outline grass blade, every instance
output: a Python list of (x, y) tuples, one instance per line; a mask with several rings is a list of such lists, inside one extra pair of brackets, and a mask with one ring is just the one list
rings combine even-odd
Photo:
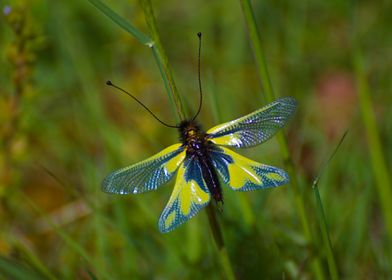
[(157, 24), (153, 10), (152, 5), (150, 0), (141, 0), (140, 2), (142, 7), (144, 11), (146, 22), (150, 30), (150, 33), (154, 43), (150, 46), (153, 52), (154, 57), (158, 66), (163, 80), (171, 101), (175, 105), (178, 118), (177, 120), (184, 120), (185, 116), (181, 100), (178, 93), (168, 61), (167, 55), (163, 48), (158, 31)]
[(101, 1), (99, 0), (87, 0), (92, 4), (104, 14), (123, 29), (129, 33), (134, 37), (141, 43), (145, 45), (150, 46), (152, 45), (152, 41), (151, 38), (137, 29), (136, 27), (115, 12), (109, 7)]
[(343, 142), (347, 134), (347, 130), (341, 138), (338, 144), (333, 152), (327, 161), (322, 166), (318, 175), (313, 182), (312, 187), (315, 197), (318, 213), (319, 218), (318, 220), (322, 236), (322, 238), (327, 259), (328, 267), (331, 279), (335, 280), (339, 279), (336, 263), (334, 256), (333, 249), (326, 220), (325, 212), (323, 206), (321, 198), (318, 187), (318, 183), (322, 174), (336, 153)]
[(236, 279), (227, 251), (226, 247), (225, 246), (223, 236), (221, 231), (220, 226), (216, 217), (216, 210), (213, 205), (213, 204), (210, 203), (206, 208), (210, 226), (213, 236), (219, 252), (221, 265), (222, 265), (225, 275), (227, 279), (232, 280)]

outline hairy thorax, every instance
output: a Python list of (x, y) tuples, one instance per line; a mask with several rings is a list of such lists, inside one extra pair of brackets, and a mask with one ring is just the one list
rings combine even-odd
[(202, 130), (200, 126), (193, 121), (182, 121), (179, 127), (180, 139), (185, 146), (186, 144), (186, 149), (188, 154), (192, 155), (201, 156), (206, 156), (208, 146), (211, 145), (206, 138), (206, 133)]

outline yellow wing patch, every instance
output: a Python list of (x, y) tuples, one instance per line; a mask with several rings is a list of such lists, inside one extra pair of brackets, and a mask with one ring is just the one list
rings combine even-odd
[(249, 159), (238, 154), (224, 147), (220, 147), (226, 155), (230, 156), (232, 162), (227, 164), (228, 176), (223, 176), (226, 182), (233, 190), (240, 191), (246, 191), (264, 188), (275, 187), (287, 183), (289, 179), (286, 172), (278, 168), (262, 164)]
[(192, 217), (203, 207), (210, 201), (210, 194), (199, 171), (194, 172), (194, 177), (186, 179), (187, 166), (183, 163), (179, 168), (174, 188), (168, 203), (163, 211), (159, 221), (159, 228), (161, 232), (168, 232), (172, 230), (188, 220)]
[(252, 166), (248, 163), (244, 164), (244, 162), (240, 163), (239, 161), (234, 164), (230, 164), (228, 167), (229, 172), (230, 176), (230, 187), (236, 190), (242, 188), (247, 181), (258, 185), (262, 185), (263, 183), (260, 178), (255, 171), (250, 168)]
[[(183, 161), (186, 155), (186, 153), (187, 152), (183, 151), (168, 161), (164, 166), (165, 170), (167, 173), (171, 173), (175, 172), (180, 165)], [(174, 145), (173, 146), (175, 146), (180, 145), (178, 144)], [(172, 146), (171, 146), (167, 148), (171, 148)], [(172, 147), (174, 148), (176, 147)]]
[(166, 218), (164, 222), (166, 228), (168, 228), (172, 225), (175, 220), (176, 216), (176, 212), (174, 211), (170, 213)]
[(284, 178), (281, 174), (269, 172), (270, 173), (266, 173), (265, 175), (268, 179), (273, 180), (280, 181), (284, 180)]
[(226, 146), (234, 146), (238, 147), (242, 144), (241, 139), (241, 135), (240, 135), (237, 133), (231, 133), (229, 134), (215, 138), (211, 138), (210, 141), (214, 143), (214, 144)]

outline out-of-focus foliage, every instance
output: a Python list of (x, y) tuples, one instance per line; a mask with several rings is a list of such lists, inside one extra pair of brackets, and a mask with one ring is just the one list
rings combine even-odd
[[(144, 159), (178, 140), (177, 132), (162, 126), (132, 100), (105, 86), (107, 78), (129, 90), (165, 121), (173, 123), (176, 119), (151, 51), (113, 23), (87, 1), (1, 1), (0, 39), (0, 275), (8, 279), (40, 278), (57, 279), (133, 279), (137, 278), (186, 279), (220, 279), (223, 274), (206, 216), (203, 212), (171, 234), (161, 235), (157, 228), (158, 217), (170, 195), (172, 182), (152, 193), (136, 196), (109, 196), (100, 191), (100, 182), (110, 171)], [(301, 182), (301, 190), (311, 222), (311, 230), (316, 237), (315, 244), (308, 244), (301, 227), (290, 185), (267, 191), (236, 193), (223, 186), (225, 198), (224, 213), (218, 215), (233, 268), (239, 279), (315, 278), (310, 264), (316, 256), (322, 260), (323, 274), (329, 279), (326, 257), (323, 253), (316, 202), (310, 187), (323, 161), (332, 151), (343, 133), (349, 128), (347, 137), (320, 180), (319, 187), (338, 272), (342, 278), (357, 279), (385, 278), (392, 273), (392, 252), (387, 242), (386, 218), (381, 207), (375, 174), (380, 167), (370, 157), (374, 148), (366, 134), (357, 88), (358, 78), (353, 65), (354, 49), (360, 49), (364, 65), (362, 81), (368, 83), (382, 153), (391, 171), (392, 113), (390, 106), (392, 99), (392, 34), (392, 1), (310, 1), (254, 1), (253, 6), (274, 90), (278, 96), (294, 96), (299, 102), (298, 112), (286, 131), (294, 164)], [(181, 98), (189, 115), (196, 110), (198, 101), (197, 66), (197, 31), (203, 31), (202, 74), (205, 100), (199, 120), (206, 129), (220, 122), (231, 120), (261, 107), (265, 104), (239, 1), (170, 1), (152, 1), (160, 34)], [(119, 1), (107, 0), (106, 4), (144, 32), (149, 33), (139, 1)], [(283, 166), (280, 150), (274, 139), (265, 144), (241, 152), (255, 160), (276, 166)], [(353, 40), (353, 25), (358, 39)]]

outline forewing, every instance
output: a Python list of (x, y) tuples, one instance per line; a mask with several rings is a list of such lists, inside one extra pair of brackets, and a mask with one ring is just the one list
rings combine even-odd
[(163, 211), (159, 220), (159, 228), (161, 232), (166, 233), (171, 231), (191, 218), (195, 215), (205, 206), (209, 203), (211, 196), (209, 191), (203, 179), (201, 167), (198, 161), (195, 157), (187, 157), (183, 163), (179, 168), (174, 188), (168, 203)]
[(225, 183), (231, 188), (236, 191), (248, 191), (267, 188), (280, 186), (289, 182), (289, 178), (287, 174), (284, 170), (271, 166), (266, 165), (253, 161), (234, 152), (227, 148), (221, 147), (216, 147), (211, 153), (211, 158), (215, 167)]
[(240, 148), (255, 146), (271, 138), (278, 130), (284, 126), (291, 117), (295, 111), (297, 104), (294, 98), (287, 97), (275, 101), (256, 111), (243, 117), (237, 119), (214, 127), (207, 131), (208, 138), (215, 144), (226, 146), (232, 146)]
[(120, 194), (141, 193), (154, 190), (171, 179), (175, 172), (183, 161), (185, 157), (185, 152), (184, 147), (180, 144), (175, 144), (168, 147), (159, 153), (143, 161), (122, 169), (113, 172), (104, 179), (102, 183), (102, 190), (108, 193)]

